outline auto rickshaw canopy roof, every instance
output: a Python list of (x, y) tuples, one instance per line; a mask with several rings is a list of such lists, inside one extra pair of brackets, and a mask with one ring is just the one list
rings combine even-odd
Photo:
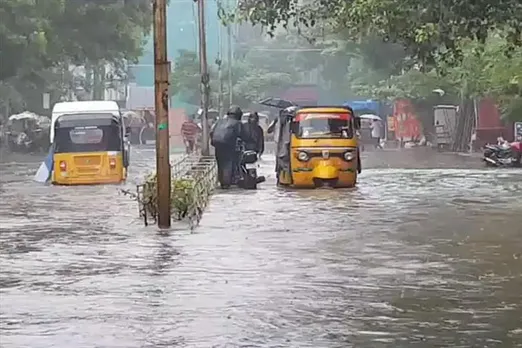
[(48, 117), (39, 115), (36, 114), (28, 111), (26, 111), (19, 114), (15, 114), (10, 116), (8, 119), (9, 122), (20, 121), (30, 120), (34, 121), (37, 126), (44, 128), (49, 128), (51, 123), (51, 121)]
[(350, 118), (354, 117), (354, 113), (351, 107), (347, 106), (301, 106), (303, 107), (297, 106), (291, 106), (281, 111), (288, 116), (292, 116), (295, 120), (301, 114), (328, 114), (349, 115)]
[(95, 126), (114, 126), (121, 127), (121, 117), (111, 114), (77, 114), (65, 115), (59, 116), (56, 120), (55, 125), (55, 129), (64, 128), (82, 127)]
[(353, 117), (353, 113), (350, 108), (334, 107), (319, 107), (311, 108), (307, 107), (305, 108), (301, 108), (296, 111), (295, 120), (300, 121), (305, 117), (313, 117), (317, 116), (317, 118), (321, 117), (322, 118), (336, 118), (349, 120)]

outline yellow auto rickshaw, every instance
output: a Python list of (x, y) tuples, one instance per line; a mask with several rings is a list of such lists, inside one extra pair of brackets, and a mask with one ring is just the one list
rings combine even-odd
[(354, 116), (353, 110), (349, 107), (304, 107), (292, 106), (282, 110), (277, 122), (279, 129), (276, 164), (277, 181), (279, 185), (300, 188), (312, 188), (326, 186), (337, 188), (354, 187), (357, 181), (357, 176), (361, 171), (361, 164), (356, 133), (360, 126), (360, 119)]
[(125, 129), (122, 117), (110, 113), (90, 114), (65, 114), (58, 117), (54, 123), (53, 163), (52, 183), (59, 185), (77, 185), (100, 184), (120, 183), (126, 179), (130, 150), (125, 135), (131, 131)]

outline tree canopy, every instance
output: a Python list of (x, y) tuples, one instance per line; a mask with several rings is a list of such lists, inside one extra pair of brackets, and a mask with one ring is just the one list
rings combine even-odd
[[(355, 52), (348, 61), (333, 60), (336, 67), (328, 75), (328, 59), (323, 62), (323, 76), (336, 82), (339, 88), (349, 89), (356, 94), (369, 97), (384, 98), (407, 97), (419, 103), (429, 105), (442, 99), (432, 91), (437, 88), (445, 92), (444, 99), (457, 103), (464, 98), (487, 96), (495, 97), (505, 117), (520, 120), (522, 116), (521, 58), (522, 34), (522, 2), (518, 0), (481, 1), (443, 0), (429, 2), (417, 0), (322, 0), (315, 1), (285, 0), (242, 0), (235, 13), (229, 14), (229, 20), (247, 21), (264, 26), (270, 32), (276, 32), (281, 25), (286, 28), (296, 27), (302, 31), (325, 31), (338, 42), (336, 54), (341, 50)], [(338, 72), (339, 65), (344, 67), (343, 73)]]
[[(232, 83), (234, 103), (245, 107), (250, 104), (281, 90), (300, 80), (300, 74), (318, 66), (320, 62), (317, 58), (321, 54), (320, 49), (311, 52), (296, 50), (295, 35), (287, 34), (268, 40), (257, 40), (250, 42), (244, 42), (236, 48), (236, 58), (232, 63)], [(175, 60), (173, 72), (171, 76), (171, 93), (180, 96), (186, 103), (199, 104), (200, 96), (200, 87), (199, 60), (195, 52), (185, 50), (181, 50)], [(212, 107), (218, 107), (220, 83), (219, 78), (219, 65), (210, 63), (209, 68)], [(222, 72), (223, 94), (228, 94), (228, 61), (221, 65)]]
[(26, 89), (35, 84), (42, 85), (50, 78), (49, 73), (55, 72), (63, 78), (69, 76), (69, 65), (84, 66), (90, 64), (110, 64), (122, 72), (125, 62), (136, 60), (141, 54), (144, 39), (150, 30), (152, 21), (150, 0), (110, 0), (104, 1), (86, 0), (82, 1), (70, 0), (1, 0), (0, 5), (0, 82), (5, 90), (10, 88), (12, 92), (3, 94), (3, 100), (6, 95), (14, 96), (18, 93), (24, 94)]
[(267, 27), (272, 32), (281, 24), (286, 27), (299, 26), (311, 27), (318, 26), (328, 26), (338, 32), (343, 31), (348, 38), (361, 41), (369, 36), (375, 36), (386, 42), (400, 43), (418, 63), (425, 65), (432, 64), (439, 55), (449, 60), (461, 59), (461, 53), (459, 42), (464, 39), (472, 39), (483, 43), (491, 32), (500, 30), (509, 44), (507, 52), (513, 51), (513, 47), (522, 45), (522, 3), (518, 0), (479, 1), (451, 0), (428, 1), (422, 0), (325, 0), (311, 1), (289, 0), (241, 0), (237, 12), (230, 15), (231, 20), (244, 20)]

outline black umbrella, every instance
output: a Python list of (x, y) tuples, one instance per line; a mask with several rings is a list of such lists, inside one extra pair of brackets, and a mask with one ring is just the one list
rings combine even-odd
[(285, 109), (292, 106), (297, 106), (293, 102), (279, 98), (271, 97), (270, 97), (257, 102), (260, 104), (265, 106), (274, 107), (280, 109)]

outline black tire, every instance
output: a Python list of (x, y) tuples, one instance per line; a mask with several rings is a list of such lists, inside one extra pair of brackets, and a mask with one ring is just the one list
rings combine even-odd
[(255, 170), (249, 169), (251, 170), (248, 170), (243, 179), (243, 187), (244, 189), (253, 190), (257, 189), (257, 173)]
[(483, 154), (485, 158), (486, 157), (490, 158), (493, 157), (494, 153), (494, 151), (490, 149), (486, 149)]

